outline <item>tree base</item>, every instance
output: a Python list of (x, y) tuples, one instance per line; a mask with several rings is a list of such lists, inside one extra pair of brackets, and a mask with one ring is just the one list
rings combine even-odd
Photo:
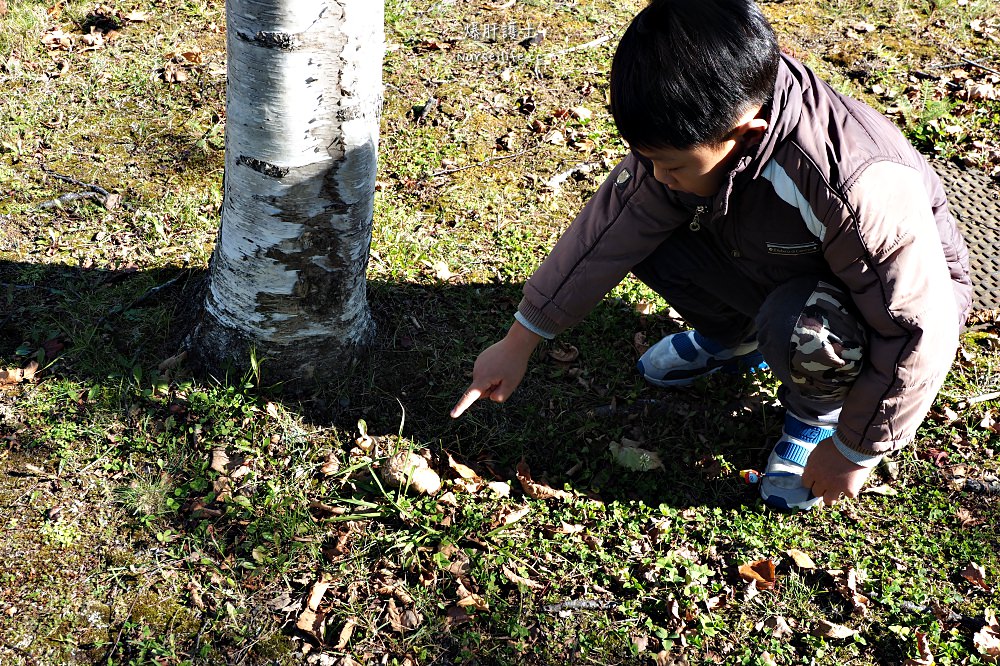
[[(294, 390), (316, 387), (344, 376), (367, 352), (375, 338), (376, 328), (370, 313), (366, 311), (350, 328), (350, 335), (343, 335), (344, 328), (338, 335), (320, 336), (304, 340), (298, 339), (293, 346), (270, 343), (265, 347), (254, 341), (244, 332), (223, 324), (204, 308), (198, 312), (191, 330), (183, 339), (182, 349), (188, 353), (187, 362), (198, 374), (208, 374), (218, 377), (245, 377), (261, 385), (285, 384)], [(195, 303), (204, 303), (201, 298)]]

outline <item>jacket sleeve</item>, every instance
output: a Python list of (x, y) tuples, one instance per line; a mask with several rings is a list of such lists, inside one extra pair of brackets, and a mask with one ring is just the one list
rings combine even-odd
[(632, 268), (653, 252), (688, 215), (683, 209), (670, 203), (662, 185), (655, 181), (652, 174), (633, 153), (626, 157), (613, 171), (562, 236), (548, 256), (525, 284), (523, 298), (518, 308), (517, 320), (543, 337), (551, 338), (583, 319), (607, 293), (622, 281)]
[(870, 333), (865, 367), (845, 400), (837, 430), (838, 439), (848, 448), (864, 455), (882, 454), (902, 447), (912, 441), (944, 380), (957, 350), (960, 319), (951, 277), (923, 179), (915, 169), (891, 162), (877, 162), (867, 167), (847, 189), (845, 204), (828, 227), (823, 249), (829, 265), (847, 287)]

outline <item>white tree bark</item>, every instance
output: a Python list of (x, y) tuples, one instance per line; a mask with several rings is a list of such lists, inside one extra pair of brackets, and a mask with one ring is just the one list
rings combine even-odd
[(379, 0), (227, 0), (227, 42), (228, 66), (225, 187), (221, 226), (211, 266), (203, 314), (192, 337), (196, 353), (211, 367), (230, 361), (242, 363), (251, 348), (284, 378), (322, 376), (337, 369), (356, 348), (369, 342), (374, 329), (367, 303), (365, 277), (371, 236), (384, 51), (383, 3)]

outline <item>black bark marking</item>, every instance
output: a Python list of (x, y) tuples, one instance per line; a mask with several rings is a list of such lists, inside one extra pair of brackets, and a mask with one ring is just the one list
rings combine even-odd
[[(340, 171), (351, 164), (351, 160), (343, 159), (329, 163), (329, 168), (310, 179), (292, 187), (285, 202), (293, 201), (324, 202), (321, 211), (306, 216), (297, 207), (287, 207), (278, 216), (302, 227), (301, 237), (264, 251), (264, 255), (298, 274), (293, 291), (294, 300), (290, 302), (287, 296), (258, 294), (258, 313), (300, 312), (321, 320), (334, 320), (343, 314), (345, 305), (352, 295), (365, 288), (365, 268), (367, 264), (367, 251), (360, 253), (360, 265), (345, 263), (345, 243), (362, 241), (370, 242), (372, 220), (371, 196), (365, 197), (365, 203), (347, 203), (340, 190)], [(371, 143), (355, 149), (364, 155), (353, 155), (354, 160), (375, 164), (375, 149)], [(333, 216), (346, 216), (349, 221), (346, 225), (352, 232), (335, 232), (330, 224)], [(289, 323), (274, 320), (273, 325), (280, 329)], [(310, 193), (308, 199), (300, 196), (301, 191)]]
[(280, 167), (260, 160), (255, 158), (245, 156), (241, 156), (237, 159), (239, 164), (247, 166), (253, 170), (273, 178), (280, 179), (285, 177), (289, 172), (289, 168), (285, 167)]
[(237, 37), (243, 41), (259, 46), (278, 50), (289, 51), (296, 50), (301, 42), (299, 35), (281, 32), (261, 31), (252, 36), (243, 32), (237, 31)]

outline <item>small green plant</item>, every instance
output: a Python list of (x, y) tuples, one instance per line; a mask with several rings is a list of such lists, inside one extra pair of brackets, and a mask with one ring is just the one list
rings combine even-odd
[(81, 537), (81, 531), (78, 525), (72, 522), (60, 520), (45, 521), (38, 530), (46, 542), (58, 548), (68, 548), (73, 546), (78, 542)]

